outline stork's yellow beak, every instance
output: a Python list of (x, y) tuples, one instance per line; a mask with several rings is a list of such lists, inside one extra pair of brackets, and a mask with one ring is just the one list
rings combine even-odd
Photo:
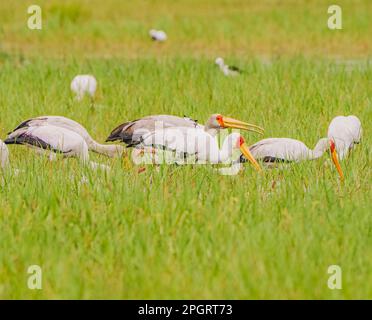
[(331, 157), (334, 164), (340, 176), (341, 181), (344, 181), (344, 175), (341, 167), (339, 162), (337, 153), (334, 141), (330, 140), (330, 145)]
[(255, 169), (259, 172), (262, 170), (260, 166), (256, 160), (251, 153), (247, 145), (244, 142), (240, 144), (240, 150), (247, 160), (249, 160)]
[(264, 131), (264, 129), (260, 127), (259, 126), (244, 122), (231, 118), (223, 116), (222, 117), (220, 123), (220, 125), (224, 128), (232, 128), (255, 132), (260, 134), (263, 135)]

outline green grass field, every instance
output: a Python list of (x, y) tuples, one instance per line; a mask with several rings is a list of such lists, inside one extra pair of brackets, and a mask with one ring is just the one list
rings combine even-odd
[[(337, 115), (356, 114), (362, 121), (364, 133), (362, 142), (342, 164), (346, 181), (341, 185), (327, 154), (317, 160), (266, 171), (260, 176), (248, 164), (238, 176), (217, 175), (212, 166), (163, 166), (158, 170), (150, 166), (141, 174), (128, 158), (109, 159), (92, 153), (92, 159), (113, 167), (108, 173), (82, 168), (76, 158), (50, 162), (24, 146), (9, 146), (11, 166), (21, 171), (17, 176), (12, 170), (2, 172), (0, 194), (0, 299), (87, 299), (92, 298), (157, 299), (273, 299), (372, 299), (372, 252), (371, 125), (372, 67), (371, 63), (372, 1), (338, 1), (343, 8), (344, 30), (327, 30), (327, 1), (225, 1), (221, 0), (133, 1), (91, 1), (39, 1), (43, 11), (43, 30), (27, 30), (27, 1), (3, 1), (0, 5), (0, 139), (22, 120), (39, 115), (64, 115), (82, 123), (96, 140), (103, 142), (115, 126), (125, 121), (151, 114), (187, 115), (204, 122), (211, 113), (219, 113), (263, 126), (267, 137), (289, 137), (301, 140), (312, 148), (318, 140), (326, 135), (329, 122)], [(91, 111), (89, 101), (75, 102), (69, 88), (71, 79), (78, 73), (93, 73), (99, 84), (95, 110)], [(240, 66), (247, 73), (234, 79), (224, 77), (213, 62), (218, 55)], [(43, 273), (43, 290), (30, 290), (27, 286), (27, 267), (34, 264), (41, 266)], [(342, 267), (342, 290), (329, 290), (327, 267), (335, 264)], [(165, 28), (170, 39), (164, 44), (152, 43), (146, 34), (151, 27)], [(244, 133), (247, 142), (252, 143), (262, 138), (252, 133)]]

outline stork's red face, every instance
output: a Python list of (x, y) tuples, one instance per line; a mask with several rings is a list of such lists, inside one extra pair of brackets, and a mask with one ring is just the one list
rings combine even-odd
[(330, 140), (329, 143), (330, 143), (330, 147), (331, 153), (335, 152), (336, 148), (335, 149), (335, 144), (333, 140)]
[(223, 128), (225, 127), (222, 115), (218, 115), (217, 114), (216, 119), (219, 125)]
[(245, 142), (244, 138), (241, 135), (237, 141), (237, 146), (245, 157), (245, 158), (249, 160), (256, 170), (260, 172), (261, 171), (261, 167), (260, 166), (257, 162), (255, 158), (254, 158)]
[(344, 179), (344, 177), (342, 169), (339, 162), (337, 153), (335, 143), (332, 139), (330, 141), (329, 139), (330, 147), (331, 157), (334, 164), (340, 176), (341, 181), (345, 180)]
[(236, 147), (240, 148), (245, 142), (244, 138), (241, 136), (240, 136), (238, 140), (238, 146)]
[(248, 123), (244, 122), (231, 118), (223, 116), (219, 114), (215, 116), (215, 118), (217, 123), (220, 128), (232, 128), (250, 131), (252, 131), (263, 135), (264, 129), (258, 126)]

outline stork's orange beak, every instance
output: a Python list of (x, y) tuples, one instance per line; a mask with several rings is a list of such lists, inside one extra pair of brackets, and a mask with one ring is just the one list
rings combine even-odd
[(340, 176), (341, 181), (344, 181), (344, 175), (338, 159), (338, 155), (336, 149), (335, 144), (333, 140), (330, 140), (330, 145), (331, 157), (334, 164)]
[(240, 150), (245, 157), (245, 158), (249, 160), (255, 169), (259, 172), (263, 171), (262, 170), (260, 166), (256, 160), (251, 153), (248, 146), (245, 143), (244, 139), (241, 137), (240, 136), (239, 146)]
[(216, 118), (222, 128), (232, 128), (255, 132), (260, 134), (263, 135), (264, 131), (264, 129), (256, 125), (248, 123), (242, 121), (227, 117), (223, 116), (220, 116)]

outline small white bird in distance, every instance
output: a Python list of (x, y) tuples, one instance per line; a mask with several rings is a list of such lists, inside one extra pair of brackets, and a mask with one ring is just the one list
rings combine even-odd
[(151, 29), (149, 32), (150, 37), (155, 41), (163, 42), (167, 40), (167, 35), (164, 31), (160, 30)]
[(215, 62), (219, 67), (225, 76), (236, 76), (243, 72), (236, 66), (229, 66), (224, 63), (224, 59), (220, 57), (218, 57), (215, 61)]
[(71, 90), (75, 93), (77, 101), (81, 101), (84, 97), (86, 95), (87, 95), (91, 98), (92, 102), (97, 88), (97, 81), (94, 76), (86, 74), (84, 75), (78, 75), (74, 77), (72, 81), (70, 86)]

